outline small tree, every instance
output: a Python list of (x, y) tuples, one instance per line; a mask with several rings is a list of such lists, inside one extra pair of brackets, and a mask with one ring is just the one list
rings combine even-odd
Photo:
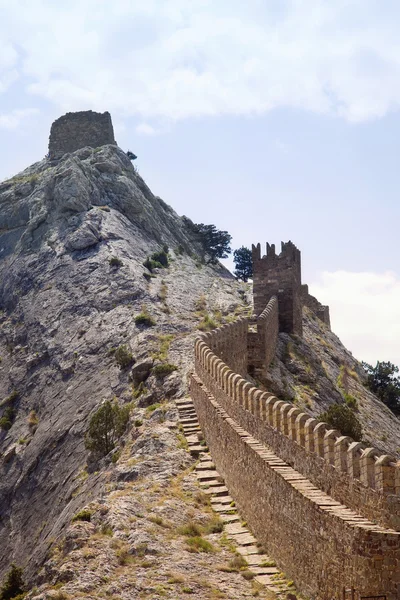
[(18, 596), (23, 593), (24, 589), (23, 573), (22, 569), (18, 567), (13, 563), (8, 573), (0, 590), (0, 600), (10, 600)]
[(247, 282), (249, 278), (251, 278), (253, 274), (252, 255), (251, 251), (249, 248), (242, 246), (242, 247), (234, 251), (233, 255), (234, 259), (235, 269), (234, 274), (236, 278)]
[(328, 423), (332, 428), (337, 429), (344, 435), (352, 437), (356, 441), (361, 441), (362, 437), (362, 427), (353, 411), (349, 406), (342, 404), (332, 404), (326, 412), (322, 413), (318, 418), (318, 420)]
[(125, 431), (129, 418), (129, 407), (121, 407), (115, 402), (111, 403), (108, 399), (94, 414), (90, 420), (89, 427), (85, 437), (85, 445), (87, 449), (91, 450), (100, 456), (105, 456), (114, 448), (117, 441)]
[(371, 391), (377, 395), (379, 399), (383, 402), (394, 412), (399, 413), (400, 411), (400, 379), (395, 374), (399, 372), (399, 368), (390, 362), (381, 362), (377, 361), (375, 368), (364, 362), (362, 364), (367, 373), (367, 386)]
[(126, 153), (128, 157), (131, 161), (135, 160), (137, 157), (134, 153), (129, 150)]
[(193, 224), (192, 228), (195, 233), (199, 234), (199, 237), (205, 251), (210, 257), (209, 263), (215, 264), (219, 258), (227, 258), (231, 251), (230, 245), (232, 237), (227, 231), (218, 230), (215, 225)]

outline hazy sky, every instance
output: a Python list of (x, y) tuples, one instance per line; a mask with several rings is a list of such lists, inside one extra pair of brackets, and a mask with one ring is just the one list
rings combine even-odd
[(51, 121), (70, 110), (110, 110), (119, 146), (136, 152), (138, 169), (155, 194), (197, 222), (213, 223), (233, 234), (233, 247), (291, 239), (302, 251), (304, 280), (321, 301), (330, 304), (333, 329), (358, 358), (369, 360), (391, 360), (400, 365), (400, 295), (398, 182), (400, 153), (400, 3), (396, 0), (121, 0), (71, 0), (57, 3), (46, 0), (0, 0), (0, 181), (45, 156)]

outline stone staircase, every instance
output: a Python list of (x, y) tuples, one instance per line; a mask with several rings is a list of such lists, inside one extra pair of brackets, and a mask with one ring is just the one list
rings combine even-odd
[(199, 460), (196, 469), (196, 474), (199, 485), (205, 493), (210, 495), (211, 505), (213, 509), (224, 523), (224, 530), (228, 538), (235, 544), (237, 553), (243, 556), (248, 565), (248, 569), (254, 574), (254, 580), (263, 585), (270, 591), (274, 593), (276, 598), (286, 598), (288, 593), (295, 593), (295, 589), (276, 566), (274, 560), (263, 552), (257, 541), (241, 518), (236, 509), (234, 500), (229, 494), (229, 490), (224, 484), (224, 480), (217, 471), (204, 440), (197, 418), (193, 403), (190, 398), (176, 400), (180, 419), (187, 442), (190, 453)]

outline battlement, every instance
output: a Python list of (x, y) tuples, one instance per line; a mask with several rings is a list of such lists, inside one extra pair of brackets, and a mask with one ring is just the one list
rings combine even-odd
[[(191, 395), (213, 459), (227, 483), (228, 488), (257, 537), (266, 544), (281, 565), (304, 591), (319, 600), (335, 597), (341, 585), (352, 585), (376, 595), (386, 593), (388, 600), (400, 598), (400, 465), (393, 458), (348, 437), (302, 412), (293, 404), (283, 401), (251, 384), (246, 378), (243, 356), (247, 356), (250, 367), (267, 369), (275, 353), (278, 336), (278, 312), (279, 298), (273, 295), (258, 317), (244, 318), (201, 336), (195, 343), (195, 373), (191, 380)], [(273, 246), (267, 246), (267, 257), (261, 258), (258, 248), (252, 248), (257, 260), (279, 264), (287, 260), (290, 268), (299, 265), (299, 251), (289, 242), (282, 249), (281, 256), (276, 256)], [(315, 310), (321, 306), (315, 298), (309, 301)], [(304, 287), (301, 292), (308, 295), (308, 288)], [(264, 365), (259, 364), (263, 355)]]
[(260, 315), (272, 297), (277, 295), (279, 307), (279, 331), (302, 335), (302, 313), (301, 290), (301, 254), (293, 242), (281, 243), (281, 253), (277, 256), (274, 244), (266, 244), (266, 255), (261, 256), (261, 245), (252, 246), (254, 311), (256, 315)]
[(116, 145), (110, 112), (99, 113), (89, 110), (90, 111), (72, 112), (68, 113), (54, 121), (51, 127), (49, 142), (49, 158), (53, 160), (61, 158), (64, 154), (73, 152), (87, 146), (95, 148), (108, 144)]

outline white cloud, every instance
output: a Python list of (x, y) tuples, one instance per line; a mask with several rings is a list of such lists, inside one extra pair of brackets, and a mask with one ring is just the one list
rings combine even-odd
[(310, 293), (317, 297), (319, 301), (330, 306), (330, 312), (333, 331), (338, 335), (349, 350), (358, 358), (374, 364), (378, 360), (385, 361), (389, 360), (400, 366), (400, 281), (395, 274), (390, 272), (380, 273), (336, 271), (331, 273), (324, 271), (319, 282), (315, 282), (309, 286)]
[(141, 123), (136, 127), (136, 131), (138, 134), (149, 135), (151, 136), (156, 134), (157, 133), (156, 129), (147, 123)]
[(21, 121), (34, 115), (40, 112), (34, 108), (28, 108), (26, 109), (16, 109), (10, 112), (5, 114), (0, 113), (0, 128), (7, 129), (16, 129), (20, 125)]
[(67, 3), (54, 3), (49, 0), (15, 1), (0, 0), (2, 18), (0, 24), (0, 93), (3, 79), (16, 71), (27, 92), (51, 100), (61, 111), (90, 108), (111, 110), (120, 117), (135, 115), (144, 120), (157, 118), (174, 120), (203, 115), (236, 114), (256, 114), (284, 106), (337, 115), (354, 122), (382, 116), (400, 106), (400, 52), (397, 26), (400, 16), (400, 4), (388, 0), (384, 12), (378, 0), (336, 0), (332, 3), (325, 0), (249, 0), (245, 3), (234, 0), (146, 0), (116, 0), (111, 3), (100, 0), (71, 0)]

